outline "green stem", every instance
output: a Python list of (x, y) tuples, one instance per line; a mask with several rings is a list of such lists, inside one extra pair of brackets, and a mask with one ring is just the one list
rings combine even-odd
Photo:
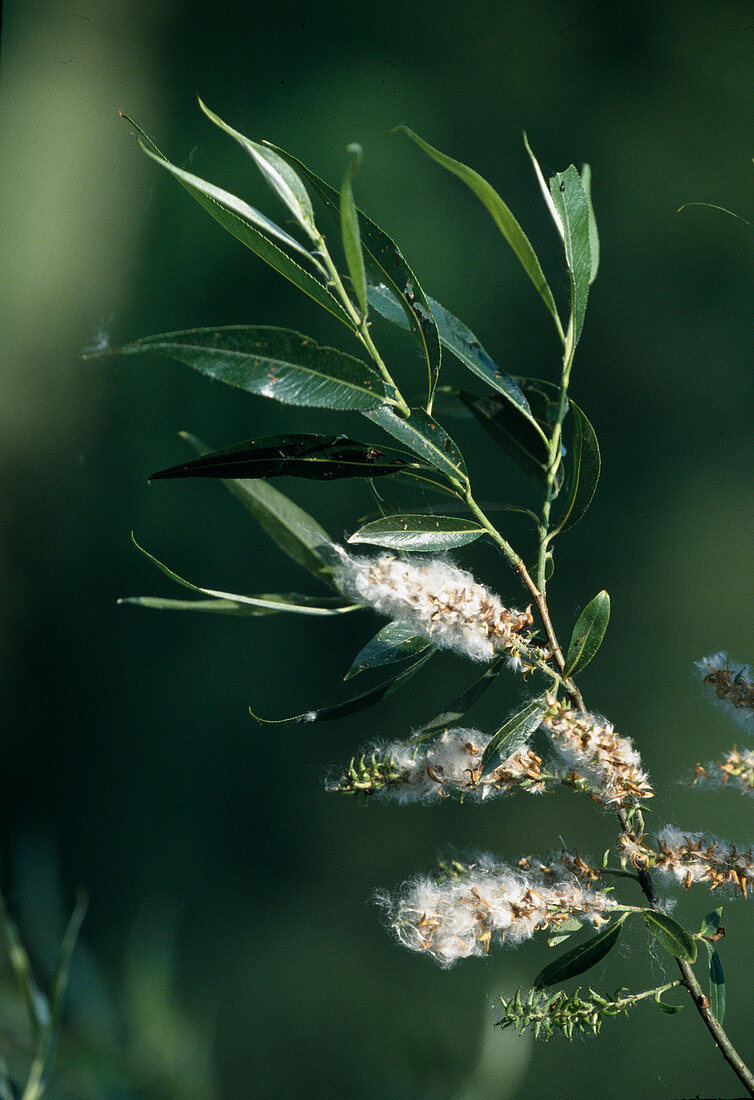
[(396, 406), (404, 417), (410, 417), (410, 408), (400, 392), (370, 336), (366, 316), (362, 317), (355, 307), (347, 293), (339, 273), (330, 255), (324, 237), (320, 234), (315, 242), (317, 249), (324, 261), (327, 273), (350, 319), (355, 327), (355, 334), (369, 354), (384, 380), (395, 393)]

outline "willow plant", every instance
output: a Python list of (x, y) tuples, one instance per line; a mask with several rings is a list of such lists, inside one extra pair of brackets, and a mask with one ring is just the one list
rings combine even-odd
[[(547, 181), (526, 143), (548, 218), (561, 238), (571, 291), (567, 310), (559, 310), (533, 246), (499, 193), (475, 171), (437, 150), (408, 129), (404, 131), (431, 159), (464, 182), (483, 204), (541, 299), (563, 349), (555, 380), (516, 377), (499, 368), (467, 326), (425, 292), (394, 241), (354, 205), (353, 181), (361, 159), (361, 147), (350, 145), (342, 184), (337, 190), (283, 149), (249, 140), (200, 104), (209, 119), (239, 143), (286, 209), (290, 232), (241, 199), (170, 162), (133, 120), (143, 151), (182, 185), (222, 226), (342, 324), (351, 351), (326, 347), (293, 330), (254, 325), (196, 329), (146, 337), (104, 353), (135, 356), (163, 353), (222, 383), (286, 404), (361, 414), (365, 423), (358, 437), (306, 433), (267, 436), (212, 450), (186, 435), (197, 456), (152, 476), (221, 478), (282, 551), (315, 577), (327, 594), (235, 594), (195, 585), (147, 554), (161, 571), (193, 593), (190, 599), (139, 597), (125, 601), (150, 607), (257, 616), (269, 614), (346, 615), (370, 607), (388, 621), (355, 657), (345, 680), (378, 669), (381, 682), (347, 699), (278, 722), (318, 722), (355, 713), (401, 689), (442, 648), (478, 665), (465, 691), (436, 709), (400, 742), (363, 747), (330, 785), (331, 790), (406, 801), (454, 796), (481, 800), (518, 791), (539, 796), (562, 784), (583, 797), (585, 810), (615, 817), (615, 843), (599, 863), (567, 850), (507, 865), (491, 854), (446, 864), (379, 898), (399, 943), (444, 965), (540, 934), (568, 948), (503, 1005), (499, 1026), (533, 1030), (535, 1035), (598, 1033), (605, 1017), (625, 1014), (646, 999), (670, 1014), (680, 1007), (662, 999), (675, 986), (685, 990), (720, 1051), (752, 1096), (754, 1079), (723, 1028), (726, 986), (716, 944), (722, 936), (720, 907), (702, 916), (698, 930), (687, 929), (670, 916), (655, 887), (655, 879), (745, 895), (754, 878), (754, 853), (724, 842), (667, 827), (647, 830), (642, 809), (654, 792), (636, 747), (605, 718), (589, 712), (577, 678), (598, 651), (608, 626), (611, 601), (603, 590), (585, 604), (566, 645), (554, 629), (547, 600), (556, 539), (580, 521), (593, 498), (600, 472), (600, 449), (588, 416), (569, 396), (570, 379), (600, 254), (587, 166), (566, 168)], [(536, 485), (537, 508), (506, 499), (501, 506), (525, 515), (536, 535), (536, 553), (523, 556), (476, 498), (463, 454), (433, 411), (437, 397), (473, 419)], [(338, 545), (315, 519), (270, 483), (279, 476), (325, 480), (355, 478), (414, 486), (423, 506), (393, 514), (385, 505), (388, 491), (374, 492), (375, 516)], [(626, 925), (638, 922), (677, 963), (678, 977), (659, 986), (608, 993), (561, 986), (599, 964), (618, 942)], [(521, 608), (510, 607), (456, 562), (465, 547), (478, 539), (490, 539), (521, 584)], [(754, 686), (748, 670), (717, 654), (702, 661), (702, 676), (718, 700), (745, 722), (754, 717)], [(522, 680), (524, 701), (494, 732), (465, 726), (465, 714), (499, 676)], [(371, 320), (378, 316), (405, 331), (419, 358), (405, 395), (376, 343)], [(733, 751), (725, 761), (697, 769), (698, 780), (754, 788), (754, 754)], [(442, 354), (450, 355), (469, 371), (468, 389), (440, 385)], [(628, 879), (641, 887), (643, 905), (621, 900)], [(340, 244), (335, 257), (320, 225), (326, 220)]]

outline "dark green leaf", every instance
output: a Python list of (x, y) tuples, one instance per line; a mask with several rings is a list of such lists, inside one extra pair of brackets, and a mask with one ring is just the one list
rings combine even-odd
[(152, 474), (150, 480), (184, 477), (201, 477), (231, 479), (250, 479), (289, 476), (320, 480), (354, 477), (374, 477), (397, 473), (408, 467), (406, 460), (344, 437), (299, 434), (264, 437), (227, 447), (182, 464)]
[(599, 479), (601, 467), (601, 455), (596, 435), (591, 424), (581, 409), (572, 400), (570, 404), (574, 414), (574, 427), (571, 460), (572, 469), (569, 489), (563, 512), (555, 529), (561, 533), (575, 526), (586, 512), (590, 505)]
[(454, 442), (432, 417), (428, 416), (422, 409), (412, 409), (410, 418), (404, 418), (397, 415), (392, 409), (384, 405), (378, 408), (360, 411), (366, 416), (396, 438), (422, 459), (442, 472), (453, 482), (465, 487), (468, 483), (468, 476), (463, 456)]
[(466, 713), (481, 695), (491, 686), (505, 665), (506, 657), (502, 654), (494, 660), (476, 680), (472, 682), (470, 686), (448, 703), (432, 718), (416, 729), (413, 736), (414, 740), (421, 741), (444, 729), (457, 723)]
[(363, 526), (347, 539), (349, 543), (362, 543), (402, 550), (436, 552), (462, 546), (474, 541), (487, 532), (475, 522), (461, 518), (434, 515), (412, 514), (388, 515)]
[(190, 366), (206, 376), (246, 391), (275, 399), (283, 404), (360, 411), (378, 408), (393, 400), (393, 392), (386, 393), (386, 385), (377, 373), (364, 362), (337, 349), (319, 346), (310, 338), (290, 330), (264, 326), (230, 326), (222, 328), (204, 328), (145, 337), (113, 350), (115, 354), (128, 355), (159, 351)]
[(708, 953), (709, 967), (710, 994), (709, 998), (711, 1011), (719, 1023), (723, 1023), (726, 1010), (726, 984), (722, 965), (717, 951), (707, 939), (701, 939)]
[(481, 777), (485, 776), (501, 765), (514, 753), (524, 746), (541, 723), (541, 718), (547, 706), (545, 696), (543, 695), (526, 704), (523, 708), (506, 721), (502, 727), (495, 733), (485, 749), (481, 762)]
[(406, 623), (392, 622), (381, 628), (377, 633), (358, 653), (344, 677), (347, 680), (364, 671), (400, 661), (425, 651), (431, 644), (424, 636), (416, 635)]
[(278, 247), (271, 238), (273, 237), (312, 260), (308, 252), (290, 236), (272, 222), (242, 200), (206, 181), (173, 165), (160, 151), (147, 135), (131, 118), (123, 116), (139, 133), (144, 152), (178, 179), (195, 200), (202, 206), (227, 230), (258, 256), (354, 331), (355, 325), (340, 303), (325, 286)]
[(715, 936), (719, 929), (722, 917), (723, 907), (721, 906), (705, 915), (701, 925), (700, 934), (705, 937)]
[(250, 710), (251, 717), (264, 724), (286, 724), (300, 722), (315, 722), (340, 718), (370, 707), (399, 689), (426, 663), (435, 651), (433, 647), (429, 652), (422, 654), (417, 661), (378, 686), (343, 703), (317, 709), (283, 719), (263, 719)]
[(508, 207), (493, 187), (476, 172), (458, 161), (445, 155), (424, 141), (408, 128), (399, 127), (435, 161), (461, 179), (481, 201), (510, 245), (559, 327), (560, 323), (552, 293), (548, 285), (537, 257), (528, 239)]
[(461, 391), (459, 396), (478, 422), (506, 455), (514, 461), (526, 474), (544, 481), (548, 464), (548, 446), (542, 431), (534, 421), (503, 400), (491, 397), (478, 397)]
[[(365, 264), (374, 281), (385, 283), (403, 309), (422, 357), (427, 367), (429, 379), (428, 408), (431, 407), (441, 363), (441, 347), (437, 330), (428, 301), (416, 277), (392, 239), (362, 212), (357, 209), (360, 237)], [(338, 192), (295, 158), (278, 147), (270, 146), (296, 168), (324, 201), (335, 216), (339, 217), (339, 199)]]
[(571, 281), (571, 306), (572, 326), (571, 341), (575, 348), (582, 330), (592, 271), (590, 251), (589, 207), (580, 176), (572, 164), (565, 172), (556, 174), (550, 182), (550, 190), (564, 229), (564, 244)]
[(238, 142), (252, 158), (268, 184), (272, 188), (313, 241), (318, 238), (311, 201), (302, 180), (281, 156), (266, 146), (253, 142), (224, 122), (216, 115), (199, 99), (199, 106), (209, 119)]
[[(471, 330), (433, 298), (428, 297), (442, 345), (452, 353), (475, 374), (504, 396), (526, 415), (530, 414), (529, 404), (518, 383), (495, 364)], [(368, 287), (368, 299), (378, 312), (388, 320), (402, 328), (409, 329), (405, 316), (392, 294), (383, 285)]]
[(565, 678), (572, 676), (587, 666), (600, 648), (608, 625), (610, 613), (610, 599), (608, 593), (603, 590), (594, 597), (581, 613), (575, 625), (567, 652)]
[(642, 913), (643, 921), (650, 932), (661, 946), (670, 954), (691, 964), (695, 962), (697, 954), (696, 940), (677, 922), (665, 913), (654, 910), (645, 909)]
[(340, 209), (341, 231), (347, 266), (361, 312), (362, 318), (366, 318), (368, 310), (366, 278), (363, 253), (361, 244), (358, 215), (353, 196), (352, 180), (362, 160), (362, 150), (359, 144), (348, 145), (346, 152), (352, 156), (344, 178), (340, 194)]
[[(287, 556), (332, 587), (332, 573), (340, 564), (340, 559), (334, 550), (330, 536), (312, 517), (281, 492), (264, 481), (240, 480), (225, 480), (224, 485), (254, 517), (269, 536)], [(180, 435), (200, 454), (206, 454), (211, 449), (189, 433), (184, 432)]]
[[(347, 613), (360, 607), (362, 605), (344, 599), (340, 602), (327, 597), (299, 597), (295, 594), (281, 595), (272, 595), (266, 594), (251, 596), (239, 595), (197, 586), (181, 577), (139, 545), (132, 534), (134, 544), (158, 569), (175, 582), (193, 591), (218, 600), (252, 608), (260, 608), (266, 611), (290, 611), (302, 614), (315, 615), (327, 615)], [(140, 597), (131, 597), (120, 602), (140, 603), (146, 598)]]
[(591, 267), (590, 284), (594, 282), (598, 272), (600, 255), (599, 236), (591, 196), (591, 169), (589, 164), (584, 163), (581, 170), (581, 182), (587, 201), (589, 221), (589, 238)]
[(604, 928), (588, 940), (567, 952), (558, 959), (541, 970), (532, 983), (535, 989), (559, 984), (588, 970), (601, 961), (615, 945), (620, 935), (623, 923), (628, 915), (624, 913), (616, 917)]

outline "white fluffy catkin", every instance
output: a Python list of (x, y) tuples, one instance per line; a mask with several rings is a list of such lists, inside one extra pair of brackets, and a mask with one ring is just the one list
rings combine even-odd
[(437, 647), (452, 649), (475, 660), (489, 661), (500, 651), (513, 648), (517, 639), (534, 623), (530, 610), (523, 612), (506, 608), (495, 594), (476, 582), (471, 574), (440, 558), (422, 559), (421, 563), (387, 554), (376, 557), (353, 556), (336, 547), (341, 558), (341, 565), (336, 578), (342, 590), (347, 594), (372, 605), (376, 610), (394, 620), (406, 623), (418, 634), (426, 637)]
[(560, 878), (536, 871), (518, 870), (484, 856), (463, 875), (440, 882), (425, 876), (406, 884), (396, 897), (384, 896), (377, 899), (387, 911), (390, 923), (399, 941), (410, 949), (426, 953), (443, 966), (449, 966), (459, 959), (488, 953), (492, 941), (518, 943), (531, 937), (535, 932), (558, 926), (574, 915), (599, 927), (616, 904), (608, 894), (588, 889), (579, 875), (567, 873), (563, 864)]

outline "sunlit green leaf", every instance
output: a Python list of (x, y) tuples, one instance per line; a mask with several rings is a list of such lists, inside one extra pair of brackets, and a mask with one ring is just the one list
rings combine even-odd
[(343, 680), (350, 679), (359, 673), (403, 660), (421, 653), (430, 648), (431, 644), (426, 637), (415, 634), (409, 625), (398, 622), (391, 622), (380, 629), (377, 634), (358, 652)]
[[(264, 593), (245, 598), (250, 602), (239, 602), (239, 598), (218, 598), (203, 600), (184, 600), (156, 597), (128, 597), (119, 599), (118, 604), (130, 604), (158, 610), (207, 612), (245, 617), (255, 617), (285, 612), (323, 616), (345, 614), (359, 609), (363, 605), (353, 603), (341, 597), (306, 596), (298, 593), (272, 594)], [(171, 570), (172, 578), (177, 579)]]
[(590, 248), (589, 207), (580, 176), (572, 164), (565, 172), (556, 174), (550, 181), (550, 190), (564, 229), (564, 242), (567, 262), (571, 279), (572, 346), (576, 345), (582, 330), (592, 272)]
[(200, 477), (230, 479), (270, 478), (284, 476), (321, 480), (357, 477), (375, 477), (398, 473), (408, 466), (406, 459), (340, 436), (306, 434), (270, 436), (233, 445), (150, 475), (150, 480), (185, 477)]
[(544, 275), (538, 259), (528, 239), (508, 207), (494, 188), (474, 170), (446, 155), (430, 145), (408, 128), (400, 127), (426, 153), (442, 166), (460, 178), (481, 201), (510, 245), (558, 325), (560, 324), (553, 296)]
[(252, 141), (228, 125), (215, 114), (199, 98), (199, 105), (210, 120), (237, 141), (253, 159), (266, 181), (313, 240), (318, 238), (311, 201), (302, 180), (287, 162), (280, 155), (270, 148)]
[(587, 200), (589, 219), (589, 238), (591, 267), (590, 284), (594, 282), (599, 269), (600, 250), (598, 230), (594, 213), (591, 194), (591, 168), (589, 164), (584, 163), (581, 170), (581, 182)]
[[(240, 595), (198, 586), (181, 577), (138, 544), (132, 534), (134, 545), (163, 573), (177, 583), (193, 591), (212, 598), (255, 609), (260, 608), (265, 611), (285, 611), (317, 616), (347, 613), (360, 607), (360, 604), (344, 599), (340, 603), (328, 597), (299, 597), (295, 594), (279, 595), (266, 594), (251, 596)], [(130, 597), (120, 602), (141, 603), (145, 597)]]
[(281, 719), (264, 719), (257, 715), (250, 709), (251, 716), (260, 723), (278, 725), (303, 722), (310, 723), (344, 717), (370, 707), (401, 688), (429, 659), (435, 651), (432, 647), (428, 652), (423, 653), (413, 664), (376, 687), (342, 703), (308, 711), (301, 714)]
[(661, 911), (645, 909), (642, 913), (642, 918), (647, 928), (660, 945), (670, 954), (691, 964), (695, 962), (697, 954), (696, 940), (676, 921), (667, 914)]
[(140, 127), (129, 116), (123, 116), (139, 133), (144, 152), (173, 175), (199, 203), (227, 230), (253, 252), (341, 321), (351, 330), (355, 329), (354, 323), (340, 303), (326, 287), (274, 243), (272, 236), (303, 254), (320, 268), (319, 263), (297, 242), (272, 222), (242, 200), (206, 181), (177, 167), (168, 160)]
[(433, 418), (427, 415), (423, 409), (413, 409), (409, 418), (400, 417), (390, 408), (384, 405), (378, 408), (360, 411), (366, 416), (392, 435), (422, 459), (442, 472), (453, 482), (465, 486), (468, 482), (468, 476), (464, 459), (455, 443)]
[(594, 936), (567, 952), (558, 959), (543, 968), (535, 978), (532, 984), (535, 989), (559, 984), (588, 970), (601, 961), (616, 944), (621, 932), (622, 926), (628, 914), (624, 913), (612, 919), (609, 924)]
[(533, 166), (543, 197), (552, 217), (561, 239), (564, 239), (564, 229), (560, 215), (555, 205), (547, 184), (538, 161), (531, 149), (526, 132), (523, 136), (525, 147)]
[(348, 543), (361, 543), (408, 551), (441, 551), (465, 545), (474, 541), (487, 532), (475, 522), (457, 517), (417, 514), (399, 514), (384, 517), (363, 526), (348, 538)]
[(587, 666), (600, 648), (608, 625), (610, 614), (610, 599), (608, 593), (603, 590), (594, 597), (581, 613), (575, 625), (567, 652), (566, 661), (565, 677), (573, 676)]
[(541, 723), (541, 718), (547, 706), (545, 696), (543, 695), (526, 704), (523, 708), (506, 721), (502, 727), (494, 734), (484, 751), (481, 762), (481, 777), (485, 776), (505, 762), (508, 758), (525, 745), (533, 733)]
[[(287, 556), (332, 587), (332, 573), (340, 564), (340, 559), (333, 548), (332, 539), (316, 520), (292, 501), (284, 494), (263, 480), (225, 480), (223, 484), (253, 516), (268, 535)], [(211, 449), (190, 433), (184, 432), (180, 435), (200, 454), (207, 454)]]
[(362, 318), (366, 318), (368, 310), (366, 277), (363, 253), (361, 244), (358, 214), (353, 195), (352, 184), (354, 176), (360, 165), (362, 157), (361, 145), (353, 144), (348, 146), (346, 151), (351, 157), (340, 192), (340, 210), (341, 232), (348, 270), (361, 312)]
[(310, 338), (290, 330), (264, 326), (230, 326), (221, 328), (203, 328), (149, 336), (112, 350), (112, 354), (131, 355), (160, 352), (192, 367), (204, 375), (248, 392), (271, 398), (284, 404), (337, 409), (370, 410), (393, 401), (393, 393), (386, 392), (386, 384), (378, 374), (364, 362), (337, 349), (319, 346)]
[(569, 489), (563, 512), (557, 524), (557, 530), (561, 533), (575, 526), (587, 511), (593, 498), (601, 471), (601, 458), (599, 446), (593, 427), (581, 409), (572, 400), (570, 404), (574, 415), (574, 428), (571, 455), (571, 477)]
[[(383, 230), (357, 209), (360, 237), (365, 264), (372, 281), (385, 284), (394, 295), (404, 312), (428, 372), (428, 409), (431, 407), (441, 363), (441, 349), (440, 340), (429, 303), (419, 282), (395, 243)], [(339, 217), (340, 204), (338, 192), (294, 157), (275, 146), (270, 146), (296, 168), (327, 205), (335, 217)]]
[(556, 947), (583, 928), (583, 922), (572, 916), (562, 923), (558, 925), (553, 933), (548, 936), (547, 942), (549, 947)]

